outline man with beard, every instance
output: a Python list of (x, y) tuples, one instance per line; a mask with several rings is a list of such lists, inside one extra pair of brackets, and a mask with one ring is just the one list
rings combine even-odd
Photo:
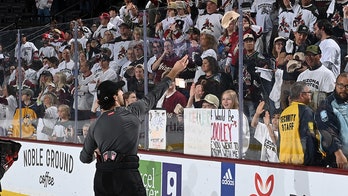
[(80, 154), (80, 160), (84, 163), (91, 163), (94, 159), (94, 153), (97, 153), (97, 159), (95, 176), (94, 181), (94, 191), (96, 196), (115, 195), (120, 195), (145, 196), (146, 192), (138, 169), (139, 165), (139, 157), (137, 156), (138, 148), (138, 137), (142, 122), (145, 120), (145, 116), (148, 111), (155, 106), (159, 99), (168, 88), (178, 73), (182, 71), (186, 68), (188, 61), (188, 55), (177, 61), (167, 76), (147, 95), (142, 99), (137, 101), (126, 107), (120, 107), (124, 105), (122, 86), (126, 84), (122, 81), (116, 83), (109, 81), (105, 81), (100, 84), (97, 91), (98, 102), (103, 112), (100, 116), (90, 127), (86, 138), (85, 139), (84, 146)]
[(344, 168), (348, 168), (347, 156), (348, 154), (348, 88), (348, 73), (344, 72), (339, 75), (336, 80), (334, 92), (325, 99), (320, 105), (315, 114), (315, 119), (317, 127), (320, 132), (322, 136), (321, 141), (322, 150), (325, 150), (327, 163), (331, 167)]

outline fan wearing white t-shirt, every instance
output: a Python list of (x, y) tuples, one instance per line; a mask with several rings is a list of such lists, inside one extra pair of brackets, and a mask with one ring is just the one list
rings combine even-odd
[[(262, 161), (273, 162), (279, 162), (278, 156), (277, 153), (277, 144), (279, 139), (279, 135), (278, 128), (280, 114), (274, 114), (271, 121), (269, 112), (264, 110), (264, 108), (265, 102), (263, 101), (261, 102), (260, 102), (257, 108), (254, 116), (252, 120), (251, 125), (255, 130), (254, 138), (262, 144), (260, 160)], [(262, 113), (265, 113), (265, 117), (264, 115), (263, 120), (264, 123), (259, 122), (259, 118)]]

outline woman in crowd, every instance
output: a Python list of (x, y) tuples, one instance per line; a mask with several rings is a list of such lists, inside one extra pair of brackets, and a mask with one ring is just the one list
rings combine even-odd
[(199, 77), (202, 75), (204, 75), (204, 72), (201, 67), (202, 66), (202, 62), (204, 58), (209, 56), (217, 60), (217, 41), (215, 37), (212, 35), (204, 32), (200, 34), (200, 45), (202, 53), (203, 54), (196, 54), (193, 59), (195, 64), (198, 66), (195, 75), (194, 82), (197, 82)]
[(54, 141), (65, 142), (73, 142), (74, 136), (73, 122), (71, 121), (70, 120), (70, 107), (67, 105), (63, 104), (58, 106), (58, 116), (59, 118), (53, 129), (52, 135), (50, 138), (50, 140)]
[(8, 135), (7, 134), (8, 129), (10, 128), (11, 124), (15, 111), (17, 107), (16, 92), (14, 88), (12, 86), (8, 85), (4, 85), (2, 88), (2, 95), (0, 98), (0, 119), (2, 122), (0, 126), (2, 130), (3, 134), (0, 135), (4, 136)]
[[(238, 96), (236, 92), (233, 90), (227, 90), (222, 93), (221, 101), (221, 105), (222, 109), (234, 109), (238, 110), (239, 108)], [(243, 146), (242, 153), (243, 153), (242, 157), (244, 158), (249, 147), (250, 139), (250, 134), (248, 118), (243, 114), (243, 136), (242, 134), (243, 142)]]
[(200, 76), (198, 79), (198, 82), (201, 83), (204, 81), (205, 85), (205, 95), (208, 94), (213, 94), (218, 97), (220, 97), (221, 93), (223, 92), (221, 86), (221, 76), (219, 73), (219, 68), (218, 63), (216, 59), (210, 56), (208, 56), (203, 59), (201, 68), (202, 70), (205, 74)]
[(67, 83), (67, 79), (65, 74), (61, 72), (59, 72), (55, 74), (53, 78), (54, 79), (54, 83), (56, 87), (56, 91), (55, 92), (57, 96), (58, 100), (58, 104), (65, 104), (69, 106), (72, 106), (73, 101), (71, 95), (68, 84)]
[(38, 119), (37, 132), (37, 140), (42, 140), (49, 141), (50, 137), (52, 136), (53, 130), (58, 118), (58, 110), (56, 106), (51, 106), (47, 108), (44, 113), (44, 116)]

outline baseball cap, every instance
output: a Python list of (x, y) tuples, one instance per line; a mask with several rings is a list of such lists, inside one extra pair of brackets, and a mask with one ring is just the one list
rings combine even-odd
[(190, 27), (187, 32), (187, 33), (191, 33), (199, 35), (200, 33), (199, 29), (198, 29), (194, 27)]
[(309, 28), (305, 25), (301, 24), (303, 25), (298, 26), (297, 31), (298, 33), (302, 33), (307, 34), (309, 33)]
[(99, 17), (101, 19), (105, 19), (109, 20), (110, 19), (110, 15), (107, 13), (106, 12), (102, 13)]
[(317, 55), (317, 54), (321, 54), (321, 50), (320, 50), (319, 46), (315, 45), (311, 45), (306, 48), (306, 53), (311, 53)]
[(279, 36), (274, 39), (274, 43), (280, 40), (285, 41), (287, 39), (285, 37)]
[(205, 2), (211, 2), (216, 4), (217, 6), (217, 3), (218, 5), (217, 0), (209, 0)]
[(22, 95), (26, 95), (31, 97), (31, 99), (34, 95), (34, 93), (31, 89), (27, 88), (22, 90)]
[(122, 88), (125, 84), (125, 82), (123, 81), (115, 82), (109, 81), (111, 80), (106, 80), (99, 84), (99, 85), (97, 89), (97, 96), (98, 100), (103, 100), (103, 102), (107, 102), (110, 101), (114, 102), (113, 96), (117, 93), (118, 90)]
[(254, 36), (252, 34), (248, 33), (243, 36), (243, 41), (247, 40), (245, 39), (250, 39), (254, 40)]
[(117, 12), (119, 9), (115, 6), (110, 6), (108, 10), (109, 11), (113, 10), (113, 11)]
[(219, 107), (219, 102), (220, 104), (219, 100), (215, 95), (211, 94), (207, 94), (204, 98), (203, 101), (207, 102), (213, 105), (217, 108)]

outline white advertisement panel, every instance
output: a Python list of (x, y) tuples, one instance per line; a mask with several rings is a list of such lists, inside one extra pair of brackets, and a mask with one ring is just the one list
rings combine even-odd
[(22, 144), (18, 159), (6, 173), (1, 181), (1, 184), (3, 189), (37, 196), (42, 195), (46, 196), (51, 195), (74, 195), (78, 196), (85, 195), (93, 195), (93, 180), (95, 168), (95, 164), (84, 164), (80, 162), (79, 155), (82, 147), (71, 147), (49, 144), (23, 142), (19, 142)]
[(283, 169), (257, 166), (236, 164), (236, 195), (265, 196), (277, 195), (288, 196), (304, 196), (345, 195), (347, 184), (348, 186), (348, 176), (344, 175), (336, 175), (319, 172), (313, 172), (297, 170)]
[[(276, 168), (247, 164), (235, 164), (230, 159), (229, 162), (212, 161), (179, 157), (154, 155), (150, 154), (139, 154), (140, 160), (140, 165), (139, 170), (148, 196), (237, 196), (241, 195), (256, 196), (269, 196), (273, 195), (290, 196), (298, 196), (345, 195), (347, 184), (348, 186), (348, 175), (341, 175), (318, 172), (305, 171)], [(18, 159), (6, 173), (1, 181), (2, 187), (5, 190), (28, 195), (38, 196), (42, 195), (47, 196), (59, 196), (63, 195), (90, 196), (94, 195), (93, 188), (93, 181), (95, 170), (95, 163), (89, 164), (82, 164), (79, 160), (79, 154), (82, 147), (64, 146), (25, 142), (20, 142), (22, 146)]]
[(173, 157), (160, 156), (144, 154), (140, 154), (140, 171), (146, 189), (148, 194), (146, 195), (171, 196), (200, 196), (204, 195), (209, 196), (220, 196), (220, 181), (221, 177), (220, 173), (221, 167), (221, 162), (189, 159)]

